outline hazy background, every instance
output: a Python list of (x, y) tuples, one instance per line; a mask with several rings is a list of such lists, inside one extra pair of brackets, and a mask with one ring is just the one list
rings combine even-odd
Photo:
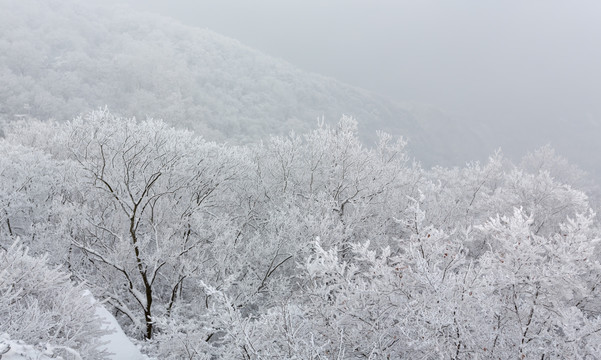
[(334, 77), (342, 81), (377, 92), (394, 100), (433, 104), (455, 121), (486, 122), (498, 136), (498, 143), (491, 143), (490, 148), (501, 146), (509, 155), (518, 155), (549, 142), (562, 154), (585, 167), (598, 166), (597, 154), (589, 154), (594, 148), (589, 143), (601, 135), (601, 5), (600, 1), (533, 0), (529, 1), (441, 1), (275, 0), (169, 1), (147, 0), (114, 1), (128, 4), (134, 8), (170, 16), (186, 24), (213, 30), (307, 70)]

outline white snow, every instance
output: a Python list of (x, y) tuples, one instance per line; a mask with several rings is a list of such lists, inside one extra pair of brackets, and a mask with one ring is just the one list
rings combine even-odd
[[(143, 356), (139, 350), (130, 340), (125, 334), (115, 318), (101, 304), (97, 303), (96, 314), (101, 318), (105, 324), (105, 329), (113, 331), (111, 334), (103, 336), (101, 340), (108, 343), (102, 346), (112, 354), (111, 359), (114, 360), (144, 360), (148, 357)], [(96, 300), (90, 296), (95, 303)]]

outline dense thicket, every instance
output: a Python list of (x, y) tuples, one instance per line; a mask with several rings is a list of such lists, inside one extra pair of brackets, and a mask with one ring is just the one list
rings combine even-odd
[(59, 356), (65, 359), (106, 359), (108, 355), (100, 338), (108, 333), (101, 319), (96, 313), (96, 305), (93, 299), (82, 284), (75, 286), (69, 279), (69, 274), (61, 269), (50, 267), (47, 263), (47, 256), (33, 257), (15, 241), (12, 245), (6, 247), (7, 236), (2, 236), (2, 245), (0, 251), (0, 358), (8, 349), (4, 340), (7, 333), (13, 338), (35, 345), (49, 358)]
[(106, 300), (129, 335), (145, 340), (146, 352), (160, 359), (245, 358), (333, 359), (376, 358), (474, 359), (479, 358), (585, 358), (601, 353), (601, 321), (599, 310), (598, 222), (584, 193), (572, 187), (576, 173), (548, 147), (528, 155), (520, 165), (514, 165), (497, 152), (486, 162), (459, 168), (426, 170), (409, 161), (404, 142), (380, 132), (377, 147), (363, 147), (357, 136), (357, 122), (345, 116), (336, 126), (323, 125), (303, 135), (292, 134), (241, 147), (209, 142), (156, 121), (139, 122), (114, 116), (107, 111), (97, 111), (63, 124), (40, 123), (12, 124), (2, 141), (1, 202), (0, 246), (8, 247), (16, 236), (36, 254), (51, 253), (50, 259), (65, 266), (76, 281), (85, 282), (97, 298)]

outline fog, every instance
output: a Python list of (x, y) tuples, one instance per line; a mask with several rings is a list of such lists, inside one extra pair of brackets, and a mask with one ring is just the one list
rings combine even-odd
[(597, 70), (601, 59), (601, 24), (598, 20), (601, 9), (601, 3), (592, 1), (571, 2), (551, 1), (513, 2), (509, 3), (461, 1), (450, 2), (434, 1), (384, 1), (378, 2), (356, 1), (227, 1), (215, 2), (182, 0), (169, 2), (128, 0), (133, 7), (170, 16), (190, 25), (209, 28), (277, 57), (282, 58), (304, 69), (327, 75), (399, 99), (432, 103), (458, 113), (506, 112), (505, 117), (531, 117), (537, 113), (549, 114), (596, 113), (600, 107), (597, 101), (601, 92), (601, 71)]
[(601, 4), (597, 1), (511, 1), (507, 2), (445, 1), (380, 1), (376, 2), (339, 0), (321, 1), (231, 0), (218, 2), (182, 0), (171, 2), (127, 0), (131, 7), (173, 17), (186, 24), (210, 29), (233, 38), (273, 56), (281, 58), (303, 69), (333, 77), (353, 85), (371, 90), (398, 101), (426, 103), (436, 106), (457, 121), (474, 121), (502, 125), (502, 132), (509, 134), (529, 131), (529, 137), (502, 138), (490, 147), (503, 146), (505, 152), (517, 154), (549, 142), (569, 157), (577, 152), (572, 148), (579, 146), (579, 139), (561, 140), (554, 129), (547, 128), (537, 135), (537, 129), (559, 123), (569, 127), (571, 123), (598, 121), (601, 114), (601, 46), (601, 24), (598, 20), (601, 13)]

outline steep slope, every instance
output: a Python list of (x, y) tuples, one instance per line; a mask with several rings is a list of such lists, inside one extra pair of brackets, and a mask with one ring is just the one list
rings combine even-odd
[(0, 90), (0, 116), (9, 120), (22, 117), (69, 119), (81, 112), (106, 105), (114, 112), (129, 116), (162, 118), (173, 124), (194, 130), (208, 139), (242, 142), (291, 131), (303, 132), (315, 126), (318, 118), (323, 118), (328, 122), (336, 122), (343, 113), (358, 118), (364, 141), (373, 142), (377, 128), (409, 138), (413, 154), (427, 164), (470, 158), (474, 136), (469, 129), (460, 129), (439, 117), (433, 126), (425, 126), (420, 118), (406, 108), (363, 90), (339, 82), (330, 78), (304, 72), (285, 62), (272, 58), (230, 39), (206, 30), (187, 27), (166, 18), (145, 14), (136, 14), (73, 0), (0, 0), (0, 76), (3, 86)]

